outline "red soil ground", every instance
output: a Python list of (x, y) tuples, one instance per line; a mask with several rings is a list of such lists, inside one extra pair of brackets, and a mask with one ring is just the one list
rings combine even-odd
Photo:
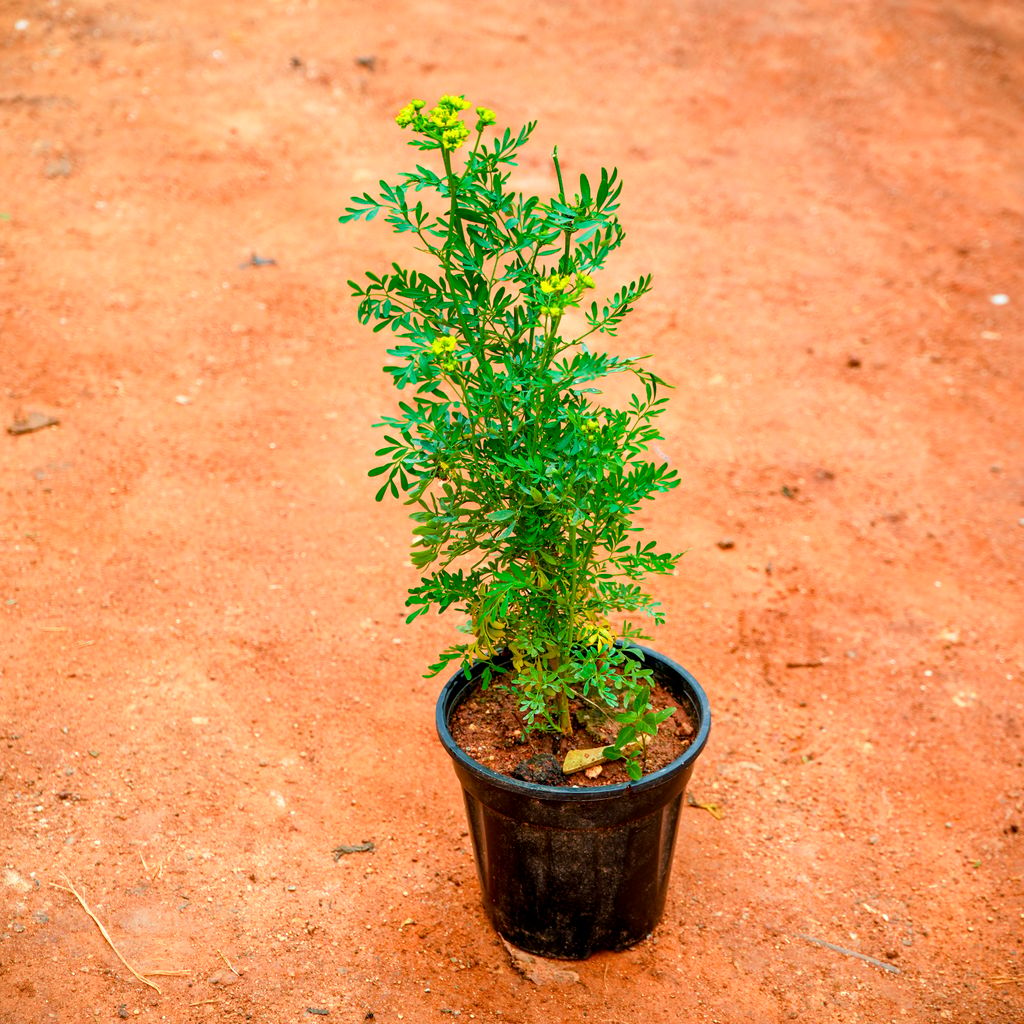
[[(677, 3), (456, 4), (449, 2), (23, 0), (0, 12), (0, 407), (6, 426), (34, 411), (59, 417), (59, 426), (0, 438), (0, 1021), (138, 1020), (597, 1022), (1017, 1022), (1024, 1018), (1024, 600), (1024, 334), (1024, 8), (1012, 0), (683, 0)], [(335, 223), (348, 197), (403, 169), (412, 155), (391, 117), (407, 99), (453, 91), (497, 109), (501, 123), (541, 122), (519, 185), (546, 190), (552, 144), (571, 173), (617, 163), (628, 186), (622, 213), (630, 237), (599, 289), (653, 271), (656, 285), (616, 344), (651, 351), (658, 372), (678, 385), (662, 448), (686, 480), (645, 518), (664, 547), (691, 551), (660, 592), (669, 617), (655, 644), (703, 680), (717, 718), (690, 792), (721, 810), (686, 809), (665, 921), (640, 947), (577, 964), (519, 968), (483, 918), (456, 780), (432, 732), (436, 684), (420, 677), (456, 624), (436, 617), (404, 627), (408, 526), (401, 508), (373, 504), (371, 423), (395, 401), (380, 367), (383, 339), (358, 327), (344, 281), (408, 252), (379, 224), (343, 229)], [(72, 882), (133, 967), (181, 971), (145, 986), (128, 972), (65, 886)], [(374, 852), (332, 855), (369, 840)]]

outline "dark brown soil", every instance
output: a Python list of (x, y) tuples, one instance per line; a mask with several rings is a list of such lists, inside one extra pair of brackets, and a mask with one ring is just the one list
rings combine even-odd
[[(587, 714), (587, 706), (577, 701), (571, 705), (575, 733), (571, 739), (553, 733), (525, 729), (514, 691), (497, 679), (487, 691), (477, 690), (457, 707), (449, 724), (453, 738), (463, 750), (479, 763), (501, 774), (523, 779), (519, 766), (542, 755), (552, 755), (561, 765), (569, 750), (595, 748), (613, 743), (619, 729), (614, 722), (601, 715)], [(644, 760), (645, 775), (669, 765), (689, 747), (695, 729), (685, 709), (663, 686), (655, 685), (651, 695), (651, 707), (656, 711), (674, 707), (674, 714), (660, 726), (657, 736), (649, 739)], [(588, 770), (549, 780), (544, 784), (589, 787), (629, 782), (623, 763), (611, 761)]]

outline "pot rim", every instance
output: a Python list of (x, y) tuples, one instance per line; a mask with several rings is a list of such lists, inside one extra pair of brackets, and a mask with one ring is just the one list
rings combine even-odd
[[(439, 696), (436, 707), (436, 727), (441, 743), (456, 762), (475, 775), (504, 790), (545, 800), (595, 801), (613, 799), (624, 794), (638, 794), (653, 790), (666, 783), (692, 764), (701, 753), (709, 736), (711, 721), (710, 705), (704, 689), (689, 671), (660, 652), (638, 644), (630, 645), (644, 653), (644, 659), (653, 658), (681, 678), (699, 720), (695, 734), (688, 748), (668, 765), (638, 780), (590, 787), (557, 786), (523, 781), (497, 772), (476, 761), (456, 743), (448, 726), (448, 717), (456, 706), (452, 696), (455, 681), (461, 676), (465, 681), (466, 673), (461, 669), (448, 680)], [(470, 669), (469, 680), (484, 663), (477, 662)]]

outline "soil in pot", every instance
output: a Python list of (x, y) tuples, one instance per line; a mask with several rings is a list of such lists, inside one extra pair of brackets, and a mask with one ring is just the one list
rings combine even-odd
[[(502, 687), (502, 678), (497, 678), (487, 690), (478, 689), (457, 707), (449, 723), (451, 734), (457, 743), (470, 757), (491, 770), (513, 778), (550, 785), (577, 787), (596, 787), (629, 781), (623, 762), (611, 762), (565, 776), (560, 767), (568, 750), (604, 746), (614, 741), (618, 724), (578, 701), (571, 706), (574, 734), (571, 738), (544, 732), (526, 732), (516, 695)], [(649, 774), (668, 765), (688, 749), (695, 733), (695, 723), (684, 705), (659, 683), (652, 690), (652, 705), (655, 711), (674, 706), (675, 713), (659, 727), (657, 735), (648, 744), (644, 775)]]

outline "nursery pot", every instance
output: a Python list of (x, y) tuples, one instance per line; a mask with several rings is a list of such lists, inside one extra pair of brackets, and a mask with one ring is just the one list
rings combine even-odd
[(693, 717), (695, 731), (690, 747), (668, 766), (635, 782), (583, 788), (542, 785), (520, 781), (489, 770), (466, 754), (454, 741), (448, 726), (455, 708), (477, 688), (482, 663), (455, 674), (444, 687), (437, 704), (437, 730), (442, 743), (452, 758), (463, 792), (485, 909), (498, 933), (515, 946), (541, 956), (581, 960), (600, 950), (624, 950), (649, 935), (661, 918), (665, 904), (683, 794), (710, 729), (710, 709), (704, 690), (687, 670), (655, 651), (639, 647), (655, 677)]

